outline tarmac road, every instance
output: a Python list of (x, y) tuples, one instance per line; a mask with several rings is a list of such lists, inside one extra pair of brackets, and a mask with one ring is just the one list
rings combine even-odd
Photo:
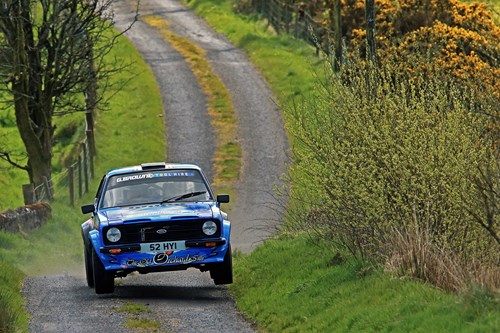
[[(130, 276), (118, 281), (115, 294), (100, 296), (86, 286), (83, 271), (27, 278), (24, 289), (28, 310), (31, 314), (30, 328), (31, 332), (138, 332), (124, 326), (130, 315), (118, 309), (128, 303), (141, 304), (150, 309), (140, 315), (150, 321), (160, 323), (159, 332), (253, 332), (251, 325), (245, 321), (237, 311), (225, 287), (215, 286), (207, 273), (202, 273), (194, 269), (184, 271)], [(239, 140), (243, 151), (243, 174), (235, 189), (234, 205), (229, 217), (232, 223), (232, 248), (248, 253), (282, 220), (282, 214), (274, 209), (273, 187), (285, 170), (288, 146), (280, 113), (266, 84), (244, 53), (236, 48), (221, 35), (215, 32), (190, 10), (175, 0), (141, 0), (141, 15), (151, 14), (165, 18), (174, 32), (188, 38), (206, 50), (209, 61), (230, 92), (238, 117)], [(206, 110), (206, 98), (201, 91), (195, 78), (181, 56), (159, 36), (157, 32), (139, 19), (126, 35), (135, 45), (154, 72), (162, 95), (167, 134), (167, 160), (174, 162), (191, 162), (200, 165), (212, 179), (213, 175), (212, 159), (215, 149), (215, 134)], [(115, 6), (115, 22), (119, 29), (125, 27), (134, 15), (134, 0), (121, 0)]]

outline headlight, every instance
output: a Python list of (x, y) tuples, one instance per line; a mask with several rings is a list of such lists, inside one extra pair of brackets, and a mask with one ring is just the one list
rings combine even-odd
[(121, 233), (119, 229), (115, 227), (113, 227), (109, 229), (106, 234), (107, 238), (109, 241), (114, 243), (119, 241), (121, 237)]
[(210, 236), (214, 235), (217, 231), (217, 226), (215, 222), (211, 221), (208, 221), (204, 223), (202, 229), (204, 233), (208, 236)]

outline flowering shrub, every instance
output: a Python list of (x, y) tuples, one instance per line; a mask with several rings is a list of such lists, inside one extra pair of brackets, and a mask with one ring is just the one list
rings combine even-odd
[[(500, 100), (500, 30), (484, 3), (463, 3), (458, 0), (378, 0), (374, 3), (376, 7), (376, 22), (375, 33), (378, 58), (381, 63), (388, 61), (401, 63), (409, 71), (423, 71), (428, 75), (450, 75), (463, 83), (493, 96)], [(349, 53), (364, 57), (366, 44), (365, 0), (342, 0), (342, 34), (346, 39)], [(334, 30), (332, 11), (334, 0), (316, 1), (295, 1), (295, 5), (307, 11), (318, 24), (324, 25), (325, 29), (318, 29), (317, 33), (324, 34), (327, 29)], [(290, 9), (290, 1), (282, 0), (281, 5)], [(325, 40), (324, 36), (318, 36), (320, 40)], [(330, 35), (330, 40), (334, 37)]]

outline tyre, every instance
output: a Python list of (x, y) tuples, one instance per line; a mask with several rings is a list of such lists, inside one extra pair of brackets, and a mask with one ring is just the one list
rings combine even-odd
[(210, 269), (210, 273), (211, 277), (214, 281), (215, 285), (222, 285), (234, 283), (233, 282), (232, 258), (231, 246), (229, 246), (224, 258), (224, 262), (216, 264)]
[(84, 245), (84, 261), (85, 265), (86, 279), (88, 287), (94, 287), (94, 278), (93, 273), (94, 275), (93, 269), (92, 256), (89, 249)]
[(101, 294), (112, 293), (114, 290), (114, 272), (105, 270), (104, 266), (94, 250), (92, 250), (93, 276), (95, 291), (97, 294)]

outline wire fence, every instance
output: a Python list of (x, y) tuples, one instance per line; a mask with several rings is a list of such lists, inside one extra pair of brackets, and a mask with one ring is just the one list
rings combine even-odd
[(94, 162), (95, 152), (90, 143), (93, 136), (87, 130), (87, 135), (85, 139), (81, 141), (77, 149), (78, 153), (74, 161), (61, 172), (57, 174), (50, 179), (44, 178), (44, 182), (36, 187), (32, 184), (23, 185), (24, 204), (31, 204), (37, 202), (48, 202), (53, 200), (54, 192), (55, 187), (60, 191), (68, 190), (70, 205), (74, 205), (75, 199), (82, 196), (89, 191), (89, 181), (94, 178)]
[(334, 32), (323, 25), (315, 21), (302, 3), (296, 4), (290, 1), (276, 0), (252, 0), (252, 6), (254, 11), (266, 18), (269, 23), (278, 34), (285, 32), (292, 35), (296, 38), (302, 39), (315, 47), (317, 55), (321, 51), (328, 55), (332, 53), (333, 42), (334, 38)]
[[(328, 55), (332, 52), (332, 44), (334, 36), (334, 31), (328, 29), (323, 25), (315, 21), (308, 11), (300, 4), (296, 4), (291, 1), (275, 0), (251, 0), (253, 11), (266, 18), (269, 23), (278, 34), (283, 33), (292, 34), (295, 38), (299, 38), (304, 40), (316, 48), (316, 55), (321, 51)], [(81, 143), (76, 160), (64, 170), (50, 179), (44, 179), (44, 182), (36, 187), (31, 184), (23, 185), (23, 192), (25, 204), (37, 202), (49, 201), (53, 200), (54, 188), (68, 191), (70, 204), (74, 205), (75, 199), (84, 195), (89, 189), (89, 181), (94, 178), (94, 162), (95, 150), (93, 142), (93, 135), (89, 135), (89, 131), (87, 131), (87, 136)]]

